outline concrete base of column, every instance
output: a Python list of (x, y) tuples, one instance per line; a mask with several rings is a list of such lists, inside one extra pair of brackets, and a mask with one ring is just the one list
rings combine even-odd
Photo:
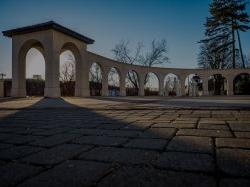
[(164, 96), (164, 91), (159, 91), (159, 96)]
[(102, 91), (102, 96), (107, 97), (105, 96), (109, 96), (109, 95), (108, 91)]
[(120, 95), (120, 96), (124, 96), (122, 97), (126, 96), (126, 90), (121, 90)]
[(56, 87), (54, 88), (45, 88), (44, 91), (44, 96), (47, 97), (53, 98), (57, 98), (61, 97), (61, 95), (60, 88)]
[(227, 96), (233, 96), (234, 94), (234, 92), (232, 91), (227, 91)]
[(0, 97), (4, 97), (4, 81), (2, 80), (0, 80)]
[(89, 97), (90, 95), (90, 90), (86, 88), (78, 88), (80, 89), (75, 89), (75, 96), (78, 97)]
[(144, 91), (145, 90), (139, 92), (139, 96), (145, 96)]
[(26, 97), (26, 89), (24, 88), (12, 88), (11, 91), (11, 97)]
[(207, 91), (203, 91), (202, 95), (205, 96), (209, 96), (209, 92)]

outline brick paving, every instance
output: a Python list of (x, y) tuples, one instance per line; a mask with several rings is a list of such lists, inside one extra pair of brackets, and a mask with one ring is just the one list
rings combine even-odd
[(160, 186), (229, 187), (233, 186), (246, 187), (250, 186), (250, 109), (208, 109), (172, 108), (152, 107), (148, 102), (146, 107), (144, 103), (136, 105), (125, 102), (108, 101), (82, 99), (80, 106), (75, 100), (66, 99), (57, 101), (49, 99), (25, 99), (23, 100), (12, 100), (0, 103), (0, 187), (7, 187), (17, 186), (19, 187), (42, 186), (50, 187), (59, 186), (79, 187), (86, 186)]

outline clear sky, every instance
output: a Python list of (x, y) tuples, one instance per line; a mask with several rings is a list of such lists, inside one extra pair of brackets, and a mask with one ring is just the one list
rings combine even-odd
[[(168, 43), (169, 53), (171, 64), (166, 64), (165, 67), (189, 68), (193, 68), (197, 67), (197, 55), (199, 51), (199, 44), (197, 43), (203, 36), (205, 19), (208, 14), (208, 6), (211, 0), (117, 0), (41, 0), (0, 0), (0, 31), (39, 23), (53, 20), (80, 33), (92, 38), (97, 42), (89, 46), (89, 50), (108, 57), (113, 57), (111, 50), (120, 40), (130, 40), (132, 45), (141, 40), (146, 46), (154, 39), (166, 39)], [(0, 35), (0, 73), (3, 72), (11, 77), (11, 40)], [(250, 54), (250, 32), (241, 34), (244, 52)]]

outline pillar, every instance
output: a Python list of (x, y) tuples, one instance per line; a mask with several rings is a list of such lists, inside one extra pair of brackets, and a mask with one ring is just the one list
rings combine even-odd
[(126, 75), (125, 73), (121, 73), (120, 76), (120, 96), (126, 96), (126, 88), (125, 85), (126, 87), (125, 83)]
[(46, 97), (57, 98), (61, 96), (60, 90), (60, 86), (59, 77), (60, 73), (59, 72), (60, 52), (58, 49), (54, 49), (53, 43), (51, 42), (45, 49), (45, 59), (46, 63), (45, 72), (45, 85), (44, 96)]
[(228, 77), (227, 80), (227, 95), (230, 96), (234, 95), (234, 90), (233, 85), (234, 87), (233, 82), (234, 82), (232, 77)]
[(159, 77), (159, 94), (160, 96), (164, 96), (164, 77)]
[(86, 51), (82, 50), (81, 53), (80, 58), (77, 63), (76, 66), (76, 79), (75, 92), (75, 96), (80, 97), (86, 97), (90, 96), (89, 81), (89, 68), (87, 61), (87, 56)]
[(4, 80), (0, 80), (0, 97), (4, 97)]
[(202, 86), (203, 90), (203, 94), (201, 95), (206, 96), (210, 95), (209, 94), (208, 87), (208, 78), (207, 77), (203, 77), (202, 80), (203, 81), (202, 84), (203, 82)]
[(109, 69), (107, 68), (108, 69), (104, 69), (102, 73), (102, 96), (109, 96), (108, 83), (108, 73)]
[(14, 97), (26, 97), (26, 82), (25, 77), (26, 59), (26, 51), (24, 50), (21, 51), (21, 46), (18, 46), (18, 42), (17, 44), (14, 38), (12, 42), (12, 81), (11, 96)]
[(144, 96), (145, 95), (144, 90), (144, 84), (145, 78), (145, 74), (141, 73), (138, 73), (139, 79), (139, 96)]
[(180, 95), (183, 96), (185, 96), (186, 95), (185, 90), (185, 77), (181, 78), (180, 79), (180, 84), (181, 90), (179, 91), (181, 91)]

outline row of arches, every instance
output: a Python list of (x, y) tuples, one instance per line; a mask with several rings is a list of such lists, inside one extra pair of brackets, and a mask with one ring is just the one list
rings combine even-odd
[[(43, 95), (43, 93), (45, 82), (45, 61), (42, 53), (36, 48), (32, 48), (27, 52), (26, 59), (26, 83), (27, 95)], [(118, 69), (112, 66), (108, 74), (108, 96), (121, 96), (121, 86), (125, 86), (126, 96), (139, 96), (139, 77), (137, 72), (133, 70), (127, 72), (125, 80), (125, 85), (121, 85), (120, 77), (120, 73)], [(62, 50), (60, 56), (60, 75), (59, 77), (60, 81), (61, 95), (66, 96), (74, 96), (75, 83), (76, 73), (75, 75), (76, 61), (75, 56), (71, 50)], [(102, 78), (103, 74), (101, 66), (97, 63), (93, 62), (89, 71), (89, 88), (91, 96), (102, 96)], [(161, 95), (168, 96), (179, 96), (184, 94), (181, 91), (181, 83), (179, 77), (172, 73), (170, 73), (165, 76), (163, 86), (164, 84), (163, 92)], [(208, 89), (209, 95), (227, 95), (227, 79), (220, 74), (214, 74), (208, 78)], [(189, 74), (185, 81), (185, 95), (194, 96), (198, 96), (203, 95), (203, 81), (197, 74)], [(145, 76), (144, 85), (144, 95), (147, 96), (160, 95), (160, 87), (159, 78), (155, 73), (151, 72)], [(234, 78), (234, 95), (249, 95), (250, 74), (240, 74)], [(34, 73), (33, 69), (39, 69), (39, 72)], [(32, 81), (29, 79), (33, 79), (33, 85)]]
[[(214, 74), (208, 78), (208, 95), (227, 95), (228, 88), (228, 84), (227, 79), (220, 74)], [(164, 81), (164, 87), (162, 95), (165, 96), (181, 96), (181, 85), (179, 77), (172, 73), (170, 73), (165, 76)], [(186, 77), (185, 82), (185, 95), (192, 96), (199, 96), (203, 95), (203, 81), (197, 74), (191, 74)], [(250, 74), (243, 73), (236, 76), (233, 82), (234, 86), (234, 95), (250, 95)], [(138, 74), (134, 70), (130, 70), (126, 75), (125, 82), (126, 96), (135, 96), (139, 95), (139, 81)], [(144, 85), (144, 95), (149, 96), (160, 95), (159, 80), (156, 74), (151, 72), (145, 76)], [(108, 76), (108, 80), (109, 96), (120, 96), (120, 78), (119, 71), (113, 67), (109, 72)], [(90, 85), (91, 95), (101, 95), (102, 81), (101, 79), (95, 81), (99, 84), (98, 88), (92, 85), (97, 85), (91, 82), (95, 82), (93, 72), (95, 72), (97, 77), (101, 78), (101, 67), (97, 63), (93, 63), (90, 72)], [(97, 72), (92, 70), (93, 66), (99, 71)], [(96, 92), (92, 91), (96, 89), (100, 89)]]

